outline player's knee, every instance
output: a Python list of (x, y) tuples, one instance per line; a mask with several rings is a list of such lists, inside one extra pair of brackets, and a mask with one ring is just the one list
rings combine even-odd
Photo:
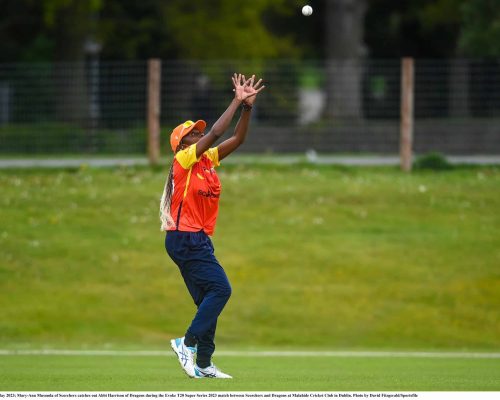
[(223, 285), (219, 288), (218, 292), (219, 296), (224, 298), (227, 300), (229, 299), (232, 293), (232, 289), (230, 285), (228, 283), (227, 285)]

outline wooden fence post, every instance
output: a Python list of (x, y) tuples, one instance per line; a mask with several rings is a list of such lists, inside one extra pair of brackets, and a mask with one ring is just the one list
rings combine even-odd
[(160, 151), (160, 120), (161, 84), (161, 60), (157, 59), (150, 59), (148, 62), (148, 94), (147, 117), (148, 141), (148, 157), (150, 165), (157, 165), (159, 161)]
[(401, 68), (401, 114), (400, 137), (400, 163), (402, 171), (411, 171), (412, 165), (412, 149), (414, 120), (413, 114), (414, 94), (414, 58), (403, 58)]

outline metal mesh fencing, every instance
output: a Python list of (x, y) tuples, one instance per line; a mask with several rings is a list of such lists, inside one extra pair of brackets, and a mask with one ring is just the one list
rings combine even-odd
[(499, 61), (452, 59), (454, 60), (415, 60), (415, 123), (414, 148), (417, 153), (432, 151), (439, 151), (450, 154), (500, 154), (500, 65)]
[[(313, 149), (319, 152), (342, 152), (397, 153), (399, 146), (401, 83), (401, 61), (397, 59), (379, 60), (362, 60), (304, 61), (283, 60), (239, 62), (233, 61), (163, 61), (161, 71), (161, 103), (162, 153), (168, 150), (168, 136), (172, 128), (188, 119), (205, 119), (211, 125), (223, 113), (233, 96), (230, 78), (234, 72), (253, 73), (265, 80), (266, 88), (259, 96), (252, 115), (251, 130), (241, 152), (302, 152)], [(147, 61), (129, 62), (99, 62), (94, 60), (84, 63), (0, 64), (0, 154), (97, 153), (145, 153), (147, 136), (146, 128), (148, 75)], [(455, 59), (451, 60), (416, 60), (414, 92), (414, 148), (417, 153), (437, 151), (447, 154), (500, 154), (500, 61)]]
[(146, 146), (145, 114), (146, 84), (146, 62), (96, 63), (18, 64), (0, 64), (0, 152), (20, 154), (83, 153), (144, 153)]

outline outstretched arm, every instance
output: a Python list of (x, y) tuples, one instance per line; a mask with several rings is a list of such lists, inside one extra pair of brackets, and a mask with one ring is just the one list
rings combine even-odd
[(248, 129), (250, 119), (251, 109), (247, 109), (243, 108), (239, 119), (235, 129), (234, 135), (223, 142), (218, 146), (218, 155), (220, 161), (237, 149), (245, 140)]
[(253, 103), (254, 103), (256, 96), (265, 86), (259, 87), (263, 79), (260, 79), (255, 85), (254, 82), (255, 76), (254, 75), (246, 82), (244, 75), (242, 78), (245, 83), (245, 91), (248, 95), (244, 101), (244, 104), (240, 118), (236, 126), (233, 136), (221, 143), (218, 147), (218, 152), (219, 160), (221, 160), (237, 149), (245, 140), (248, 130)]
[(232, 78), (235, 94), (234, 98), (226, 110), (219, 118), (207, 134), (202, 137), (197, 143), (196, 150), (196, 156), (200, 157), (204, 152), (208, 150), (215, 141), (222, 136), (229, 126), (236, 111), (243, 101), (253, 94), (244, 90), (250, 84), (250, 80), (245, 81), (240, 73), (237, 76), (236, 72)]

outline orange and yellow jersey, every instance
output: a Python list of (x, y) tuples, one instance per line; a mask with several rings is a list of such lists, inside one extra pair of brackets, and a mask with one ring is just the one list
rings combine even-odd
[(221, 184), (215, 170), (219, 163), (218, 151), (217, 147), (209, 149), (198, 158), (196, 158), (196, 143), (176, 153), (173, 162), (173, 190), (170, 210), (171, 216), (177, 227), (168, 230), (176, 230), (194, 232), (202, 230), (208, 235), (213, 235), (218, 213)]

